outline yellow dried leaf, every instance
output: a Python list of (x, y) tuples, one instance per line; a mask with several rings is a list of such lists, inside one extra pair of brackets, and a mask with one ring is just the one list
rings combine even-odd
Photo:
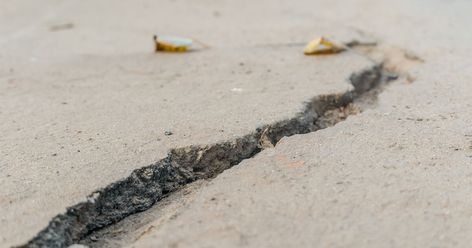
[(167, 36), (154, 36), (155, 50), (155, 52), (184, 52), (188, 51), (188, 50), (192, 44), (193, 43), (191, 39), (182, 38)]
[(344, 47), (326, 39), (327, 38), (320, 37), (308, 43), (304, 49), (304, 54), (309, 55), (331, 54), (338, 53), (344, 50), (345, 49)]

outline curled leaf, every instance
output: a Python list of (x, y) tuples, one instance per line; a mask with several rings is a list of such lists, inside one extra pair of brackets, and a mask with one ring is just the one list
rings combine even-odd
[(327, 38), (321, 37), (320, 37), (308, 43), (304, 49), (304, 55), (308, 55), (333, 54), (338, 53), (346, 49), (344, 47), (326, 39)]

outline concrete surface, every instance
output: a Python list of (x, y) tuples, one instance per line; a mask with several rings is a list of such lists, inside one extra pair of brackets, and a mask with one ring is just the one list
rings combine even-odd
[[(438, 99), (435, 107), (419, 95), (444, 93), (444, 84), (435, 84), (431, 87), (430, 81), (448, 80), (449, 74), (436, 74), (435, 79), (420, 74), (421, 79), (410, 85), (395, 85), (380, 96), (382, 100), (377, 110), (365, 112), (333, 127), (313, 133), (285, 138), (273, 149), (265, 150), (256, 157), (228, 170), (190, 197), (192, 202), (185, 205), (170, 219), (163, 223), (160, 217), (146, 225), (154, 227), (145, 233), (148, 227), (141, 228), (142, 236), (129, 240), (131, 247), (378, 247), (466, 247), (470, 244), (471, 218), (469, 193), (471, 184), (472, 141), (471, 114), (463, 111), (471, 106), (472, 102), (467, 96), (467, 87), (461, 89), (464, 94), (443, 94), (444, 98)], [(462, 81), (466, 86), (468, 79), (457, 77), (455, 83)]]
[[(391, 44), (399, 44), (408, 50), (417, 52), (426, 61), (410, 70), (416, 81), (409, 84), (406, 80), (394, 83), (380, 95), (377, 107), (330, 128), (313, 133), (285, 138), (273, 149), (265, 150), (256, 157), (226, 171), (206, 186), (199, 189), (174, 217), (163, 223), (156, 221), (141, 229), (143, 235), (129, 241), (131, 247), (397, 247), (469, 247), (472, 228), (469, 191), (471, 186), (472, 165), (472, 115), (469, 110), (472, 104), (470, 45), (471, 33), (467, 31), (469, 17), (465, 10), (472, 7), (468, 1), (443, 2), (439, 1), (398, 1), (389, 4), (379, 1), (344, 1), (341, 7), (333, 3), (319, 4), (327, 12), (337, 13), (338, 22), (347, 21), (373, 33)], [(374, 18), (368, 13), (376, 13)]]
[[(244, 134), (260, 125), (293, 116), (307, 99), (318, 94), (344, 92), (350, 88), (345, 79), (353, 72), (372, 64), (369, 60), (352, 52), (326, 57), (304, 57), (300, 52), (304, 42), (320, 34), (331, 36), (342, 42), (362, 38), (360, 30), (386, 44), (412, 51), (426, 61), (410, 70), (414, 83), (398, 82), (381, 94), (376, 108), (323, 131), (283, 139), (277, 146), (225, 172), (209, 183), (191, 190), (187, 200), (171, 218), (148, 220), (145, 234), (122, 243), (135, 247), (235, 247), (240, 246), (261, 247), (364, 246), (379, 247), (467, 246), (471, 227), (468, 192), (472, 151), (471, 106), (470, 42), (472, 35), (468, 30), (470, 3), (466, 1), (371, 1), (217, 1), (202, 0), (189, 2), (177, 1), (118, 3), (110, 1), (50, 1), (46, 4), (29, 1), (8, 2), (0, 11), (3, 50), (0, 54), (0, 113), (2, 117), (0, 145), (1, 149), (0, 239), (5, 247), (25, 242), (45, 226), (50, 219), (94, 190), (126, 176), (133, 170), (158, 160), (169, 148), (198, 143), (211, 143)], [(210, 49), (179, 55), (151, 54), (151, 35), (156, 32), (194, 37), (210, 45)], [(53, 31), (55, 25), (73, 23), (73, 28)], [(170, 130), (175, 134), (165, 137), (165, 130)]]
[[(206, 10), (200, 3), (186, 4), (169, 2), (121, 4), (113, 4), (113, 8), (104, 11), (96, 9), (113, 3), (78, 2), (53, 2), (39, 5), (32, 1), (7, 3), (3, 14), (1, 43), (4, 48), (0, 60), (2, 64), (0, 110), (2, 117), (0, 145), (1, 149), (1, 175), (0, 214), (1, 218), (0, 239), (4, 246), (17, 245), (30, 239), (54, 217), (95, 190), (129, 175), (132, 170), (152, 163), (164, 157), (168, 149), (196, 144), (208, 144), (244, 135), (259, 126), (294, 116), (303, 106), (304, 102), (319, 94), (342, 93), (353, 88), (346, 80), (352, 73), (373, 65), (368, 59), (351, 52), (329, 57), (306, 57), (301, 52), (304, 42), (318, 33), (326, 33), (319, 27), (309, 28), (309, 22), (302, 27), (284, 20), (276, 31), (263, 27), (250, 27), (237, 23), (229, 23), (228, 31), (211, 9), (204, 13), (188, 10), (194, 8)], [(197, 37), (210, 45), (211, 49), (199, 50), (185, 54), (153, 54), (151, 39), (156, 31)], [(359, 33), (347, 27), (330, 33), (341, 41), (359, 38)], [(188, 26), (191, 19), (199, 20), (202, 14), (210, 21)], [(127, 8), (132, 8), (133, 13), (116, 20)], [(171, 16), (183, 21), (172, 26)], [(215, 22), (221, 25), (219, 29), (209, 25)], [(172, 131), (172, 135), (166, 136), (165, 131)], [(58, 31), (57, 25), (67, 28)], [(262, 17), (254, 15), (255, 21)], [(23, 13), (15, 12), (20, 7)]]

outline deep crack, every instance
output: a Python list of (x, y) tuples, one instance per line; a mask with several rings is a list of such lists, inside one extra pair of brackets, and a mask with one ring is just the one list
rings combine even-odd
[(315, 97), (306, 105), (305, 110), (294, 117), (261, 127), (246, 135), (235, 139), (215, 144), (190, 146), (171, 150), (165, 158), (151, 165), (135, 170), (126, 178), (111, 184), (104, 188), (92, 193), (85, 201), (68, 208), (66, 213), (58, 215), (51, 220), (48, 226), (22, 247), (66, 247), (72, 244), (77, 243), (92, 233), (117, 222), (132, 214), (146, 210), (162, 199), (183, 186), (196, 180), (211, 178), (246, 159), (251, 158), (264, 149), (275, 146), (282, 137), (313, 132), (330, 126), (345, 119), (350, 115), (358, 112), (352, 103), (377, 88), (390, 79), (384, 72), (381, 64), (377, 64), (367, 69), (353, 74), (349, 79), (354, 89), (343, 94), (324, 95)]

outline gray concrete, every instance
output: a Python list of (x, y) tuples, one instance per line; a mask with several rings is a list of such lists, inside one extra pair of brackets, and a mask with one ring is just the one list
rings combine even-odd
[[(221, 17), (197, 3), (191, 5), (165, 2), (151, 3), (146, 1), (121, 6), (113, 3), (113, 9), (94, 2), (55, 3), (51, 0), (51, 5), (15, 2), (5, 9), (2, 23), (8, 24), (0, 41), (4, 48), (0, 60), (2, 64), (0, 110), (2, 117), (0, 145), (2, 154), (1, 173), (4, 178), (1, 182), (0, 209), (1, 221), (0, 240), (6, 247), (26, 241), (47, 225), (52, 217), (63, 212), (66, 207), (85, 200), (86, 196), (95, 190), (129, 175), (132, 170), (152, 163), (164, 157), (168, 149), (196, 144), (209, 144), (245, 135), (259, 126), (292, 117), (301, 110), (305, 101), (316, 95), (345, 92), (353, 88), (346, 79), (353, 73), (374, 64), (363, 56), (350, 52), (328, 57), (307, 57), (302, 54), (303, 44), (317, 34), (326, 33), (322, 27), (314, 26), (307, 22), (302, 26), (282, 20), (276, 30), (267, 28), (270, 22), (254, 14), (254, 22), (265, 21), (259, 26), (249, 26), (243, 23), (232, 23), (232, 12), (225, 10)], [(202, 49), (186, 54), (153, 54), (151, 39), (155, 31), (195, 37), (210, 45), (210, 49)], [(353, 29), (343, 27), (329, 34), (341, 41), (364, 38)], [(192, 20), (200, 20), (203, 14), (211, 23), (199, 21), (190, 26)], [(55, 30), (57, 25), (69, 24), (68, 29)], [(130, 16), (123, 15), (129, 7), (133, 10)], [(172, 26), (171, 17), (182, 21)], [(194, 7), (208, 12), (190, 11)], [(16, 8), (24, 9), (23, 13), (15, 13)], [(172, 136), (165, 135), (165, 131), (172, 131)], [(213, 28), (212, 23), (216, 23), (221, 28)]]
[[(126, 176), (132, 171), (162, 158), (169, 148), (195, 144), (212, 143), (242, 135), (260, 125), (293, 116), (310, 97), (321, 94), (346, 92), (350, 87), (345, 80), (351, 73), (373, 64), (364, 57), (351, 52), (325, 57), (304, 57), (301, 52), (303, 43), (320, 34), (331, 36), (340, 41), (374, 37), (386, 47), (400, 47), (417, 53), (425, 62), (408, 68), (413, 82), (400, 81), (389, 87), (380, 95), (377, 107), (323, 131), (283, 139), (274, 149), (269, 149), (219, 176), (207, 185), (191, 188), (192, 193), (176, 199), (175, 208), (140, 227), (145, 233), (122, 243), (137, 247), (202, 247), (213, 246), (290, 247), (335, 246), (380, 247), (468, 246), (471, 228), (468, 192), (472, 151), (470, 61), (472, 34), (469, 30), (471, 4), (466, 1), (397, 1), (393, 3), (381, 1), (299, 1), (295, 2), (251, 1), (174, 1), (153, 3), (144, 0), (128, 3), (79, 1), (40, 3), (33, 1), (8, 2), (1, 9), (0, 96), (1, 138), (0, 242), (6, 247), (24, 242), (36, 234), (50, 219), (94, 190)], [(156, 32), (194, 37), (210, 45), (210, 49), (180, 55), (152, 53), (151, 35)], [(73, 23), (73, 29), (50, 31), (53, 25)], [(402, 68), (401, 60), (390, 64)], [(173, 136), (164, 135), (165, 130), (172, 130)]]
[[(447, 107), (417, 108), (408, 100), (422, 94), (438, 94), (445, 91), (436, 85), (432, 90), (428, 81), (447, 78), (430, 79), (423, 81), (419, 80), (410, 86), (399, 85), (391, 88), (381, 96), (382, 101), (378, 110), (365, 112), (333, 127), (314, 133), (283, 139), (275, 148), (264, 151), (255, 158), (244, 162), (225, 172), (190, 198), (192, 202), (183, 207), (173, 218), (162, 224), (162, 217), (148, 224), (152, 229), (141, 236), (131, 247), (258, 247), (330, 247), (467, 247), (471, 242), (469, 234), (472, 228), (470, 221), (469, 199), (472, 151), (471, 114), (464, 112), (463, 104), (450, 104), (451, 101), (459, 101), (467, 106), (472, 104), (463, 94), (456, 94), (437, 101)], [(148, 229), (144, 227), (138, 231), (143, 232)], [(420, 105), (427, 106), (427, 101)]]
[[(426, 61), (409, 69), (414, 83), (403, 80), (388, 87), (379, 97), (378, 106), (333, 127), (314, 133), (285, 138), (273, 149), (265, 150), (254, 159), (248, 160), (225, 172), (191, 197), (192, 201), (169, 221), (150, 223), (153, 228), (138, 239), (131, 247), (341, 247), (469, 247), (472, 227), (470, 212), (471, 201), (469, 196), (472, 155), (471, 75), (470, 44), (471, 33), (467, 31), (470, 18), (464, 9), (471, 9), (471, 5), (464, 1), (447, 2), (431, 1), (397, 1), (388, 5), (378, 1), (353, 1), (339, 6), (333, 4), (323, 5), (326, 12), (337, 13), (338, 22), (347, 21), (384, 38), (385, 43), (396, 44), (418, 53)], [(406, 63), (395, 65), (400, 67)]]

